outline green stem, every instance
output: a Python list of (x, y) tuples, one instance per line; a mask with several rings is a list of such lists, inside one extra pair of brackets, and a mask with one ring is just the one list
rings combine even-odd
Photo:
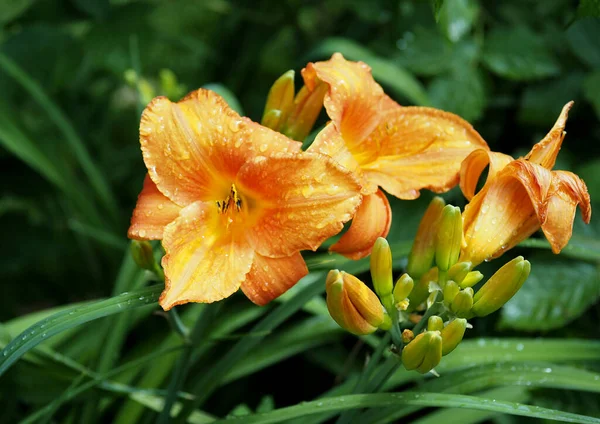
[(439, 307), (438, 303), (441, 299), (439, 298), (443, 295), (438, 291), (431, 307), (427, 309), (427, 310), (420, 320), (413, 329), (413, 332), (415, 336), (417, 335), (426, 327), (428, 319), (438, 311)]

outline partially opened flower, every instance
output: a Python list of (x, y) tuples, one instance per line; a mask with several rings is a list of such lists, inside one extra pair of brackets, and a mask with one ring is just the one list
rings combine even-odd
[(309, 63), (302, 73), (307, 88), (311, 89), (323, 82), (329, 85), (329, 90), (323, 102), (331, 121), (317, 136), (309, 151), (327, 154), (343, 166), (358, 174), (363, 186), (364, 199), (353, 220), (351, 227), (331, 249), (355, 260), (368, 255), (376, 239), (387, 235), (391, 222), (391, 211), (386, 196), (378, 187), (401, 199), (416, 199), (421, 188), (443, 193), (456, 185), (461, 162), (474, 149), (487, 149), (486, 143), (470, 124), (454, 114), (427, 107), (402, 107), (388, 97), (374, 80), (368, 66), (361, 62), (347, 61), (337, 52), (329, 61)]
[[(471, 153), (462, 164), (460, 186), (464, 194), (470, 201), (463, 214), (465, 243), (461, 256), (462, 261), (471, 261), (474, 265), (499, 256), (541, 228), (551, 245), (554, 253), (559, 253), (570, 239), (575, 212), (579, 204), (584, 222), (589, 223), (591, 216), (590, 198), (585, 183), (575, 174), (565, 171), (552, 171), (565, 134), (564, 130), (568, 113), (574, 103), (570, 102), (565, 106), (551, 131), (523, 158), (515, 160), (508, 155), (484, 150), (477, 150)], [(475, 195), (475, 191), (480, 175), (489, 164), (488, 177), (482, 189)]]
[(223, 98), (210, 91), (201, 89), (190, 94), (180, 102), (174, 103), (163, 97), (155, 98), (143, 112), (140, 129), (140, 141), (148, 173), (132, 219), (129, 236), (135, 239), (161, 239), (166, 252), (162, 260), (166, 279), (166, 287), (159, 301), (165, 311), (176, 305), (188, 302), (213, 302), (229, 296), (240, 288), (254, 302), (262, 305), (283, 293), (308, 272), (299, 250), (315, 249), (327, 238), (341, 230), (344, 222), (349, 220), (360, 203), (360, 185), (352, 174), (323, 155), (300, 152), (300, 144), (240, 116), (228, 107)]

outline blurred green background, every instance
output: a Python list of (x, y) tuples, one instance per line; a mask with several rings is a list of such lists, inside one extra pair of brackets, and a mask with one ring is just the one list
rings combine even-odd
[[(237, 110), (258, 121), (271, 83), (289, 68), (298, 72), (308, 61), (324, 60), (337, 50), (349, 59), (366, 61), (385, 90), (400, 103), (434, 106), (459, 114), (472, 123), (494, 150), (521, 156), (549, 130), (565, 102), (576, 100), (567, 127), (568, 134), (557, 167), (577, 172), (586, 181), (596, 209), (600, 204), (600, 3), (596, 0), (511, 0), (481, 3), (474, 0), (429, 1), (293, 0), (270, 1), (186, 0), (0, 0), (0, 225), (3, 241), (0, 245), (1, 322), (40, 309), (110, 295), (127, 244), (126, 235), (129, 218), (145, 174), (138, 141), (139, 114), (149, 92), (168, 95), (173, 99), (204, 85), (221, 92)], [(496, 320), (483, 321), (474, 334), (515, 334), (522, 331), (548, 335), (598, 338), (600, 282), (597, 262), (558, 259), (542, 251), (525, 251), (534, 268), (531, 280)], [(390, 240), (409, 240), (430, 195), (414, 202), (394, 202), (394, 224)], [(577, 219), (573, 243), (591, 251), (600, 251), (598, 224), (584, 225)], [(556, 402), (556, 398), (539, 392), (539, 404)], [(311, 361), (301, 357), (288, 367), (300, 369)], [(462, 206), (461, 194), (454, 190), (446, 197)], [(564, 396), (561, 400), (576, 405), (583, 400)], [(15, 401), (14, 412), (24, 406)], [(77, 352), (85, 357), (86, 346)]]

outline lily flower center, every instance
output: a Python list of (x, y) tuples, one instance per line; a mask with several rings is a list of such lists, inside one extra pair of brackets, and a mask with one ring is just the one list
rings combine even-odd
[(251, 227), (257, 220), (259, 216), (259, 209), (256, 199), (241, 192), (234, 182), (232, 183), (229, 190), (222, 200), (218, 200), (215, 202), (220, 220), (220, 227), (224, 230), (242, 230)]

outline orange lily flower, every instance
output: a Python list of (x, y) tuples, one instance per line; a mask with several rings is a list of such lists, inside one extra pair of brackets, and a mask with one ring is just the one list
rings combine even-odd
[(360, 202), (360, 185), (354, 176), (325, 156), (301, 152), (299, 143), (238, 115), (215, 92), (199, 89), (176, 104), (163, 97), (157, 97), (148, 106), (141, 117), (140, 140), (144, 159), (148, 172), (134, 212), (128, 234), (130, 238), (146, 240), (161, 239), (166, 252), (162, 262), (165, 273), (165, 289), (160, 298), (160, 305), (166, 310), (176, 305), (189, 302), (212, 302), (228, 297), (241, 287), (248, 298), (259, 305), (264, 305), (287, 290), (308, 272), (299, 250), (315, 250), (324, 240), (340, 231), (354, 213)]
[(468, 122), (454, 114), (427, 107), (403, 107), (384, 94), (383, 89), (374, 81), (369, 66), (361, 62), (346, 61), (341, 54), (335, 53), (329, 61), (308, 64), (302, 73), (306, 87), (312, 91), (321, 81), (330, 86), (323, 103), (331, 120), (318, 135), (308, 151), (326, 154), (359, 176), (363, 189), (363, 202), (354, 217), (350, 229), (330, 249), (352, 259), (359, 259), (369, 254), (376, 239), (387, 235), (391, 224), (391, 210), (387, 198), (380, 188), (401, 199), (416, 199), (421, 189), (428, 189), (437, 192), (445, 192), (458, 183), (458, 174), (462, 160), (475, 149), (488, 149), (487, 144)]
[[(565, 171), (552, 171), (565, 134), (564, 130), (568, 114), (573, 102), (566, 104), (551, 131), (523, 158), (515, 159), (505, 154), (481, 150), (474, 151), (462, 163), (460, 175), (460, 187), (466, 198), (470, 200), (463, 213), (465, 246), (462, 251), (460, 261), (471, 261), (474, 265), (499, 256), (522, 241), (541, 228), (551, 245), (554, 253), (559, 253), (568, 242), (572, 234), (572, 225), (576, 209), (579, 204), (584, 222), (589, 223), (591, 216), (590, 198), (585, 183), (575, 174)], [(489, 165), (488, 177), (482, 189), (475, 196), (475, 189), (481, 173)]]

